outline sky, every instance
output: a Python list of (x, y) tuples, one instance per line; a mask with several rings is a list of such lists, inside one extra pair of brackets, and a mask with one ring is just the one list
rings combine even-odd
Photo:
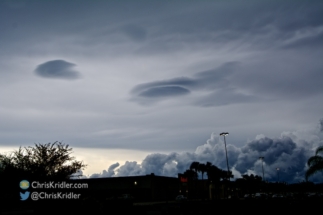
[[(314, 154), (315, 148), (323, 144), (323, 60), (323, 1), (308, 1), (259, 1), (253, 0), (241, 1), (225, 0), (203, 1), (61, 1), (31, 1), (5, 0), (0, 2), (0, 151), (7, 154), (23, 146), (60, 141), (72, 147), (77, 160), (82, 160), (89, 166), (83, 171), (84, 177), (109, 177), (154, 174), (175, 177), (186, 170), (192, 161), (205, 162), (209, 161), (221, 168), (226, 168), (223, 138), (218, 134), (229, 131), (226, 141), (228, 148), (229, 165), (236, 177), (246, 174), (261, 174), (259, 156), (264, 156), (265, 178), (271, 181), (277, 180), (276, 167), (280, 168), (281, 180), (292, 182), (304, 180), (307, 159)], [(323, 174), (316, 174), (311, 180), (323, 181)]]

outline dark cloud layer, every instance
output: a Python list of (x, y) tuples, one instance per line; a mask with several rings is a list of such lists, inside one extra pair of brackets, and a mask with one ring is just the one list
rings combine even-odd
[(185, 95), (190, 93), (190, 91), (182, 87), (176, 86), (166, 86), (162, 87), (153, 87), (146, 90), (140, 93), (139, 96), (146, 97), (154, 97), (152, 98), (161, 97), (167, 97), (172, 96)]
[(239, 67), (240, 63), (238, 62), (227, 62), (217, 68), (205, 71), (199, 72), (193, 75), (193, 77), (178, 77), (171, 79), (161, 81), (157, 81), (140, 84), (134, 87), (131, 92), (135, 101), (137, 96), (154, 100), (159, 99), (163, 99), (168, 97), (186, 95), (193, 91), (204, 91), (209, 92), (209, 94), (197, 100), (194, 104), (200, 106), (217, 106), (235, 103), (240, 103), (257, 101), (258, 97), (243, 94), (234, 89), (230, 88), (230, 79)]
[(137, 42), (140, 42), (145, 40), (147, 36), (147, 34), (146, 30), (142, 27), (138, 25), (133, 24), (129, 24), (120, 29), (124, 32), (126, 36), (127, 36), (133, 40)]
[[(307, 168), (306, 165), (307, 159), (314, 154), (314, 149), (319, 145), (323, 144), (323, 140), (319, 138), (314, 142), (303, 140), (293, 140), (298, 133), (294, 133), (291, 137), (285, 134), (278, 138), (271, 138), (263, 136), (257, 136), (255, 140), (249, 142), (241, 148), (235, 146), (231, 144), (227, 145), (229, 165), (235, 175), (235, 178), (242, 174), (256, 174), (262, 176), (262, 170), (260, 156), (264, 157), (265, 179), (271, 181), (277, 181), (277, 172), (276, 168), (279, 168), (280, 180), (288, 182), (296, 182), (303, 181), (305, 172)], [(183, 172), (190, 167), (191, 162), (196, 161), (204, 163), (208, 161), (225, 170), (226, 168), (224, 144), (221, 136), (212, 134), (210, 139), (205, 144), (198, 147), (194, 153), (187, 152), (183, 153), (175, 153), (163, 154), (157, 153), (148, 155), (139, 165), (136, 161), (128, 161), (118, 169), (115, 172), (114, 176), (124, 176), (143, 175), (153, 173), (157, 175), (176, 177), (178, 173)], [(316, 174), (310, 179), (317, 182), (323, 179), (323, 174)], [(91, 177), (106, 177), (104, 173), (92, 175)], [(115, 163), (111, 167), (115, 168)], [(323, 120), (319, 121), (321, 125)]]
[(46, 78), (51, 78), (66, 79), (70, 80), (79, 78), (79, 72), (75, 71), (72, 68), (76, 65), (63, 60), (51, 60), (53, 61), (48, 61), (42, 64), (38, 65), (36, 69), (35, 68), (35, 72), (38, 76)]
[(200, 72), (196, 73), (193, 77), (178, 77), (166, 80), (161, 81), (157, 81), (140, 84), (134, 87), (131, 92), (136, 95), (142, 91), (155, 87), (172, 86), (179, 86), (188, 88), (194, 90), (199, 90), (208, 89), (206, 90), (218, 89), (225, 86), (227, 78), (233, 74), (236, 70), (238, 68), (239, 62), (227, 62), (217, 68), (210, 70)]

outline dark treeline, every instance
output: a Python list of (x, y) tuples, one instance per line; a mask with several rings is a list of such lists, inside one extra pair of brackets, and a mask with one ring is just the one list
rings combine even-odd
[[(49, 200), (33, 201), (29, 198), (26, 202), (21, 200), (21, 196), (30, 191), (30, 193), (36, 190), (22, 188), (20, 184), (22, 180), (43, 182), (54, 181), (58, 182), (63, 181), (80, 181), (82, 180), (71, 180), (71, 175), (75, 174), (77, 171), (86, 167), (84, 163), (76, 160), (71, 156), (72, 150), (69, 146), (58, 142), (44, 144), (37, 144), (33, 147), (20, 148), (16, 151), (8, 155), (0, 154), (0, 174), (1, 192), (0, 201), (3, 205), (0, 210), (0, 212), (4, 212), (19, 208), (21, 209), (39, 211), (36, 213), (41, 214), (54, 204), (58, 204), (63, 207), (70, 208), (72, 212), (80, 204), (89, 210), (89, 212), (94, 212), (95, 208), (104, 212), (106, 208), (113, 207), (126, 208), (125, 204), (132, 207), (133, 201), (141, 201), (138, 197), (144, 194), (148, 196), (144, 201), (156, 201), (154, 200), (174, 201), (176, 196), (180, 194), (188, 197), (189, 200), (201, 200), (242, 199), (247, 195), (251, 196), (256, 193), (264, 193), (272, 195), (278, 193), (287, 196), (293, 192), (293, 198), (303, 199), (310, 192), (323, 192), (323, 184), (316, 184), (306, 181), (296, 184), (288, 184), (284, 182), (269, 183), (263, 180), (263, 178), (257, 175), (244, 175), (240, 178), (234, 178), (232, 171), (223, 170), (214, 165), (210, 162), (202, 163), (195, 161), (191, 163), (187, 170), (180, 174), (178, 179), (175, 178), (150, 175), (125, 180), (120, 178), (100, 179), (82, 179), (83, 182), (87, 181), (90, 185), (89, 189), (79, 190), (66, 190), (62, 189), (50, 190), (40, 190), (48, 193), (57, 192), (78, 192), (82, 194), (82, 198), (77, 200)], [(316, 151), (315, 155), (309, 159), (308, 163), (309, 169), (306, 179), (315, 173), (322, 170), (322, 156), (318, 155), (323, 151), (323, 147), (319, 147)], [(118, 198), (126, 192), (123, 192), (128, 185), (127, 192), (137, 197), (130, 201)], [(114, 190), (116, 198), (111, 199), (107, 198)], [(113, 182), (118, 188), (106, 188)], [(51, 209), (56, 213), (59, 209)], [(99, 181), (102, 181), (102, 185), (98, 186)], [(91, 183), (98, 188), (92, 188)], [(142, 183), (137, 180), (141, 177)], [(14, 208), (11, 207), (12, 203), (15, 204)], [(201, 180), (198, 178), (201, 173)]]
[[(193, 161), (190, 166), (183, 174), (179, 174), (179, 177), (185, 177), (182, 188), (190, 198), (211, 198), (211, 188), (215, 194), (213, 198), (217, 199), (238, 198), (242, 198), (245, 196), (251, 196), (257, 193), (263, 193), (268, 195), (279, 194), (286, 196), (290, 195), (294, 195), (294, 197), (305, 197), (310, 192), (318, 193), (319, 192), (323, 192), (323, 184), (315, 184), (311, 182), (305, 181), (299, 183), (289, 184), (285, 182), (270, 182), (264, 181), (262, 177), (254, 174), (245, 174), (238, 178), (234, 179), (232, 172), (221, 169), (209, 162), (205, 164)], [(202, 174), (201, 181), (198, 177), (198, 173)], [(206, 173), (207, 178), (203, 177)]]

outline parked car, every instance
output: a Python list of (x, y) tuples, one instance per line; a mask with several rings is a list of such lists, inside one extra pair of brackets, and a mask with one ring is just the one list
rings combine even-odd
[(267, 199), (267, 197), (268, 195), (264, 193), (256, 193), (254, 197), (256, 199)]
[(183, 196), (184, 195), (179, 195), (174, 199), (177, 201), (183, 201), (187, 200), (187, 197)]
[(275, 194), (271, 197), (274, 199), (282, 199), (285, 197), (281, 194)]
[(245, 194), (243, 198), (245, 199), (249, 199), (253, 198), (252, 194)]
[(123, 194), (121, 198), (122, 199), (126, 200), (130, 200), (134, 199), (133, 196), (132, 196), (129, 194)]
[(286, 193), (285, 196), (287, 199), (294, 199), (295, 197), (293, 193), (289, 192), (290, 193)]

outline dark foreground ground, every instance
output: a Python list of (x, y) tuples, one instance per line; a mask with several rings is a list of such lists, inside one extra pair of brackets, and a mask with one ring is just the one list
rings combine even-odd
[(309, 213), (316, 212), (322, 207), (323, 199), (301, 199), (297, 200), (283, 199), (277, 199), (263, 200), (252, 199), (248, 200), (227, 200), (205, 201), (168, 202), (138, 204), (134, 204), (127, 202), (86, 202), (74, 201), (58, 202), (53, 201), (49, 202), (43, 201), (36, 204), (16, 205), (1, 205), (1, 215), (16, 214), (54, 214), (59, 215), (66, 214), (70, 215), (89, 214), (152, 214), (158, 215), (165, 214), (174, 214), (178, 215), (183, 214), (192, 214), (196, 215), (201, 214), (205, 215), (212, 214), (237, 214), (241, 215), (264, 214), (272, 213), (279, 214), (297, 214), (303, 212)]

